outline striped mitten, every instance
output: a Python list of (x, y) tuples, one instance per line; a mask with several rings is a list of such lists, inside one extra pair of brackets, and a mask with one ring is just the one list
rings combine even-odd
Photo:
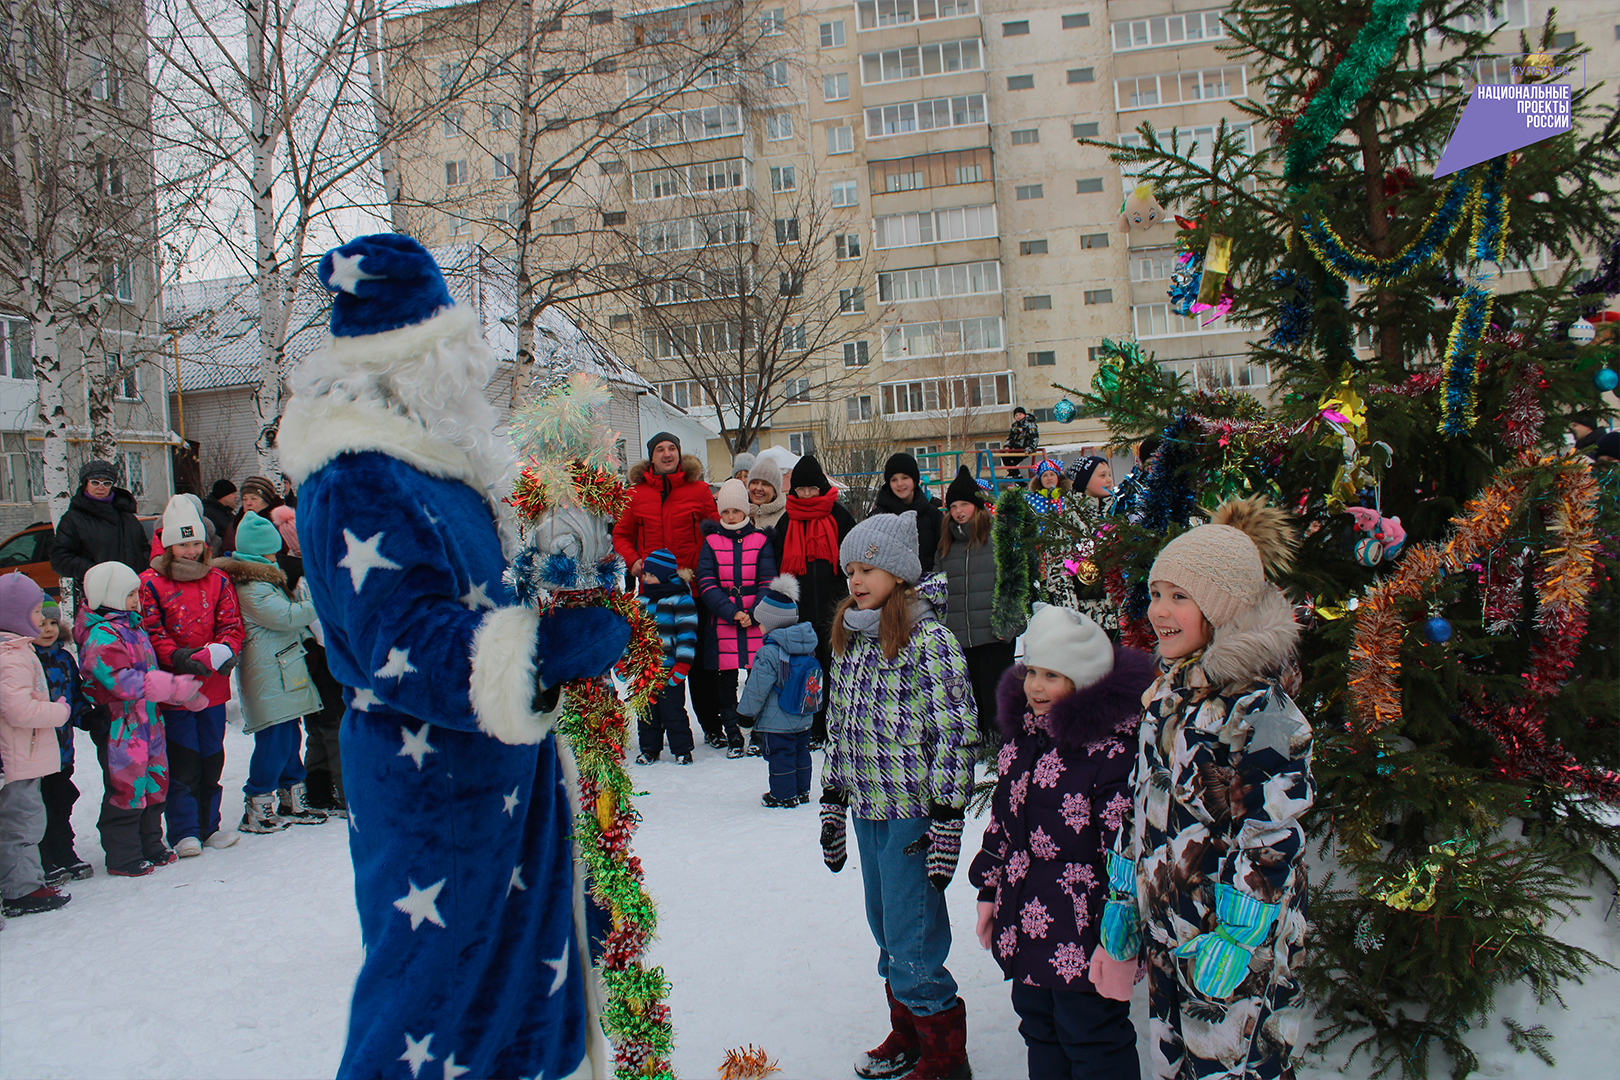
[(959, 859), (961, 836), (963, 828), (963, 808), (940, 805), (936, 802), (930, 805), (930, 827), (926, 833), (904, 849), (907, 855), (916, 855), (927, 849), (926, 871), (930, 881), (942, 894), (952, 879)]
[(820, 803), (821, 831), (820, 840), (825, 863), (833, 873), (840, 872), (847, 862), (847, 796), (839, 789), (825, 786)]

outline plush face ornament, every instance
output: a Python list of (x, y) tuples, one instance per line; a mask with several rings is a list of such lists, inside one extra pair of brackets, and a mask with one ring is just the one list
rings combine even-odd
[(1143, 231), (1153, 228), (1164, 220), (1165, 212), (1156, 198), (1153, 186), (1149, 183), (1142, 183), (1135, 188), (1123, 203), (1121, 213), (1120, 232), (1127, 232), (1132, 230)]

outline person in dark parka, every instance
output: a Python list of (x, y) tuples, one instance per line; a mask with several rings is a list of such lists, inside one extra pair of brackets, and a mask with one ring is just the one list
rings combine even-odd
[(136, 515), (137, 505), (132, 492), (116, 486), (117, 470), (112, 463), (93, 459), (82, 466), (79, 473), (79, 488), (56, 527), (50, 557), (52, 569), (62, 578), (72, 579), (74, 601), (82, 601), (84, 574), (99, 563), (113, 561), (123, 563), (139, 574), (149, 566), (149, 540)]
[(877, 494), (868, 517), (878, 514), (900, 514), (910, 511), (916, 511), (919, 542), (919, 556), (924, 574), (934, 569), (944, 517), (939, 500), (928, 495), (922, 490), (919, 464), (911, 454), (901, 452), (890, 456), (884, 468), (885, 485)]
[(203, 500), (203, 514), (205, 521), (213, 525), (217, 541), (211, 544), (211, 554), (217, 556), (223, 552), (225, 538), (232, 532), (236, 519), (236, 509), (239, 497), (236, 485), (228, 479), (220, 479), (214, 483), (207, 498)]
[[(831, 659), (830, 631), (835, 608), (848, 593), (846, 581), (839, 564), (838, 547), (855, 525), (852, 514), (838, 499), (838, 494), (815, 457), (807, 454), (792, 469), (785, 521), (778, 524), (783, 537), (781, 570), (798, 578), (800, 620), (810, 622), (817, 634), (816, 654), (824, 670), (824, 686), (830, 677)], [(812, 722), (811, 741), (814, 747), (826, 740), (826, 701)]]
[(1009, 637), (998, 635), (992, 620), (998, 571), (991, 520), (984, 493), (964, 465), (946, 492), (947, 513), (938, 551), (937, 570), (945, 575), (947, 583), (946, 627), (955, 635), (965, 655), (979, 713), (980, 738), (989, 745), (996, 744), (996, 689), (1001, 676), (1014, 664), (1017, 629), (1002, 627)]

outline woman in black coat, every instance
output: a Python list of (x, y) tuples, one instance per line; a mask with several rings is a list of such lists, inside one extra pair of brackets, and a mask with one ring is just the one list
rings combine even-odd
[(943, 514), (939, 500), (927, 495), (921, 488), (920, 467), (912, 455), (903, 452), (892, 455), (884, 467), (885, 485), (878, 493), (868, 517), (878, 514), (902, 514), (909, 511), (916, 511), (919, 543), (919, 557), (923, 573), (933, 571), (943, 523)]
[(80, 469), (78, 490), (56, 527), (50, 557), (51, 566), (59, 577), (73, 581), (73, 596), (76, 601), (82, 598), (84, 574), (100, 562), (123, 562), (138, 574), (148, 568), (150, 542), (136, 514), (137, 504), (131, 491), (116, 487), (117, 471), (111, 463), (92, 459)]
[[(817, 635), (816, 655), (824, 671), (824, 679), (830, 679), (831, 648), (830, 643), (831, 620), (838, 603), (848, 594), (846, 580), (839, 564), (838, 547), (856, 523), (850, 513), (837, 498), (837, 492), (814, 456), (803, 456), (792, 471), (785, 518), (778, 523), (783, 553), (780, 569), (799, 580), (799, 617), (811, 623)], [(811, 744), (818, 745), (826, 740), (825, 699), (811, 724)]]

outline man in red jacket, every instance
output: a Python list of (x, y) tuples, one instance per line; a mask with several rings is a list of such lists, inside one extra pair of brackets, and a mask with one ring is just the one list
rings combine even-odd
[[(703, 463), (694, 455), (683, 455), (678, 437), (668, 432), (658, 432), (647, 443), (648, 459), (633, 466), (627, 475), (631, 488), (631, 501), (613, 528), (614, 546), (639, 584), (644, 558), (662, 547), (674, 554), (682, 578), (691, 583), (703, 541), (702, 524), (705, 520), (719, 520), (715, 500), (703, 476)], [(710, 746), (725, 749), (725, 735), (716, 700), (715, 671), (705, 663), (701, 634), (688, 681), (694, 710)]]

